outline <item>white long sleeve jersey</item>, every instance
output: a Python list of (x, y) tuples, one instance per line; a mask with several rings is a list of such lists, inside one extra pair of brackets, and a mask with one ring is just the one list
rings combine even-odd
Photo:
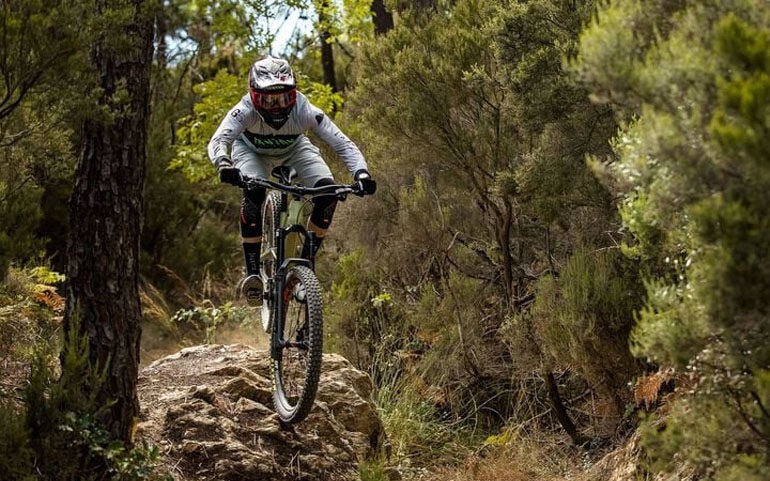
[(227, 114), (212, 137), (208, 145), (208, 155), (212, 162), (221, 157), (230, 155), (233, 142), (239, 137), (252, 147), (258, 155), (266, 155), (279, 156), (288, 153), (305, 136), (305, 132), (311, 130), (333, 149), (345, 163), (351, 174), (361, 169), (367, 169), (367, 164), (360, 150), (333, 122), (323, 111), (315, 106), (302, 94), (298, 92), (296, 102), (283, 126), (279, 129), (272, 128), (254, 108), (248, 93)]

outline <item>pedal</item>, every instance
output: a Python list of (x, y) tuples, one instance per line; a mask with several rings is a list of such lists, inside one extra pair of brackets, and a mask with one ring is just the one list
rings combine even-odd
[(263, 284), (259, 275), (250, 275), (243, 280), (241, 284), (241, 292), (249, 306), (258, 307), (263, 304)]

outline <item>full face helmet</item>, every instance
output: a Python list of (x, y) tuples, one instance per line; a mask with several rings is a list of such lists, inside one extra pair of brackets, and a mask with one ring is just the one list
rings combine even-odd
[(251, 101), (257, 110), (269, 123), (278, 124), (285, 122), (292, 108), (296, 102), (296, 81), (292, 70), (287, 61), (283, 59), (267, 56), (257, 61), (252, 65), (249, 75), (249, 88)]

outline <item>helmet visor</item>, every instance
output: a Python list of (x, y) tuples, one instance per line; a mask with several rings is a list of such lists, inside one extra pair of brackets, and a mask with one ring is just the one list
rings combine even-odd
[(255, 107), (269, 111), (278, 111), (290, 108), (296, 101), (296, 89), (291, 89), (287, 91), (275, 92), (252, 92), (255, 94), (251, 97), (255, 100)]

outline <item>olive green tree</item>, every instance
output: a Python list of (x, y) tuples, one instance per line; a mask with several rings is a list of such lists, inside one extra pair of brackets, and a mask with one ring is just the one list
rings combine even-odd
[[(420, 346), (427, 378), (443, 389), (466, 397), (453, 408), (511, 414), (513, 393), (533, 387), (511, 383), (511, 372), (520, 373), (523, 380), (534, 370), (547, 382), (556, 382), (551, 369), (582, 368), (586, 378), (592, 367), (580, 365), (566, 353), (555, 361), (553, 355), (571, 331), (574, 354), (594, 343), (594, 335), (619, 322), (616, 334), (601, 340), (624, 360), (612, 379), (589, 377), (610, 391), (624, 385), (635, 369), (627, 347), (627, 336), (633, 317), (629, 304), (623, 304), (624, 316), (597, 317), (595, 331), (552, 329), (562, 337), (552, 339), (535, 326), (547, 324), (549, 318), (532, 316), (528, 311), (538, 293), (537, 280), (558, 278), (572, 252), (616, 247), (619, 220), (610, 196), (586, 166), (585, 155), (611, 156), (609, 140), (616, 125), (609, 107), (591, 105), (588, 94), (562, 66), (564, 60), (575, 55), (580, 27), (591, 18), (592, 6), (561, 2), (459, 2), (441, 13), (406, 15), (388, 36), (367, 47), (357, 65), (356, 83), (344, 117), (356, 118), (355, 126), (382, 187), (377, 199), (366, 202), (366, 228), (354, 239), (369, 244), (370, 264), (377, 266), (379, 287), (394, 295), (393, 302), (409, 308), (410, 335), (427, 338), (430, 349)], [(579, 359), (601, 365), (607, 359), (585, 356)], [(500, 328), (507, 323), (509, 335), (501, 336)], [(365, 319), (368, 306), (356, 312)], [(600, 346), (592, 352), (610, 353)], [(345, 322), (356, 323), (355, 313)], [(507, 350), (504, 341), (517, 345)], [(357, 299), (364, 307), (369, 299)]]
[(768, 431), (768, 313), (766, 304), (770, 226), (764, 213), (768, 189), (768, 120), (770, 9), (764, 2), (745, 0), (713, 2), (616, 2), (603, 8), (581, 39), (579, 70), (595, 85), (596, 99), (615, 103), (624, 123), (614, 142), (618, 161), (605, 169), (623, 197), (621, 202), (624, 224), (634, 238), (623, 247), (628, 255), (639, 262), (648, 278), (648, 298), (632, 337), (635, 354), (678, 372), (680, 381), (685, 381), (662, 424), (652, 423), (643, 441), (653, 470), (675, 470), (674, 460), (686, 460), (701, 479), (738, 480), (767, 478), (769, 472)]
[(594, 390), (596, 402), (582, 410), (597, 414), (583, 419), (580, 426), (604, 424), (605, 428), (592, 431), (598, 435), (612, 435), (625, 410), (625, 404), (630, 398), (628, 383), (640, 369), (628, 349), (628, 336), (634, 321), (634, 309), (640, 304), (642, 288), (632, 267), (621, 259), (618, 246), (623, 236), (618, 215), (610, 194), (600, 183), (585, 161), (590, 157), (610, 163), (614, 157), (609, 141), (617, 127), (611, 106), (592, 103), (586, 88), (566, 65), (577, 54), (579, 33), (592, 17), (595, 6), (592, 2), (529, 1), (511, 5), (504, 15), (504, 25), (499, 41), (500, 55), (512, 93), (509, 103), (519, 133), (527, 142), (521, 165), (511, 172), (521, 210), (536, 228), (527, 243), (536, 247), (537, 261), (529, 267), (534, 276), (529, 291), (533, 297), (532, 308), (513, 315), (506, 332), (516, 350), (536, 339), (541, 351), (536, 363), (547, 370), (574, 372)]
[[(24, 263), (38, 257), (44, 257), (47, 246), (50, 254), (60, 254), (56, 260), (59, 267), (63, 265), (64, 238), (61, 232), (66, 215), (61, 215), (68, 193), (66, 188), (61, 193), (61, 186), (69, 183), (68, 172), (73, 164), (69, 135), (71, 123), (67, 122), (67, 107), (80, 91), (73, 85), (75, 79), (83, 80), (82, 47), (87, 37), (86, 29), (73, 28), (84, 18), (85, 6), (80, 2), (6, 1), (0, 10), (0, 89), (0, 225), (0, 279), (4, 279), (9, 262)], [(53, 237), (58, 237), (50, 246), (45, 243)]]

